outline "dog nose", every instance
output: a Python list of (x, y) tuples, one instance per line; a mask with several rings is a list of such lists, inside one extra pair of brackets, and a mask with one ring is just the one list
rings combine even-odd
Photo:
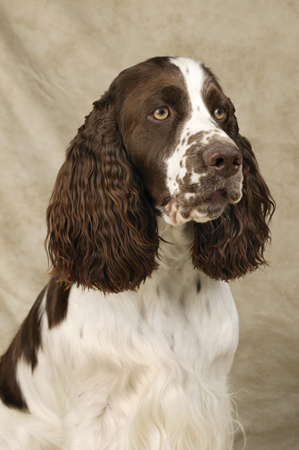
[(203, 160), (208, 169), (216, 175), (223, 176), (224, 178), (228, 178), (237, 173), (243, 161), (242, 155), (240, 151), (237, 147), (228, 144), (215, 147), (207, 147), (203, 152)]

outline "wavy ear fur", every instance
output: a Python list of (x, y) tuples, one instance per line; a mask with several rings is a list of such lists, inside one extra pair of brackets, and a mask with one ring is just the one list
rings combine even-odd
[(239, 203), (229, 206), (222, 216), (215, 220), (202, 224), (194, 224), (195, 239), (192, 250), (194, 265), (212, 278), (228, 281), (245, 275), (249, 272), (253, 271), (261, 265), (267, 264), (264, 258), (265, 243), (270, 239), (270, 233), (268, 225), (275, 209), (275, 203), (266, 184), (259, 171), (258, 165), (250, 144), (248, 140), (238, 134), (238, 128), (236, 120), (229, 133), (243, 154), (243, 196)]
[(94, 108), (67, 150), (66, 159), (59, 172), (47, 212), (48, 233), (46, 241), (49, 258), (53, 266), (52, 272), (68, 285), (75, 284), (114, 293), (126, 290), (134, 290), (157, 266), (155, 259), (158, 249), (158, 236), (155, 216), (143, 190), (142, 185), (128, 159), (116, 122), (116, 115), (108, 92), (100, 100), (94, 103)]

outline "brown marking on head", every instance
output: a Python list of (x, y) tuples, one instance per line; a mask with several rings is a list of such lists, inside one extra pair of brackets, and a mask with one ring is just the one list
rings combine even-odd
[[(183, 77), (179, 69), (166, 59), (155, 58), (125, 71), (114, 81), (119, 85), (120, 91), (117, 95), (121, 97), (122, 87), (124, 83), (130, 95), (123, 94), (120, 116), (119, 128), (123, 138), (124, 145), (131, 160), (137, 170), (154, 205), (163, 205), (168, 200), (169, 196), (166, 184), (166, 167), (165, 162), (174, 149), (180, 145), (180, 132), (184, 123), (189, 116), (190, 106)], [(170, 109), (170, 118), (162, 122), (150, 120), (152, 113), (159, 107), (165, 105)]]
[(210, 131), (198, 131), (198, 132), (190, 136), (189, 137), (187, 143), (189, 146), (195, 142), (198, 145), (200, 145), (202, 140), (212, 132)]

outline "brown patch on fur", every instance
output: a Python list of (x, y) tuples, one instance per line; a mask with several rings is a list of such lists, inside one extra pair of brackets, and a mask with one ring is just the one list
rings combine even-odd
[(41, 320), (40, 307), (43, 298), (47, 287), (45, 287), (39, 295), (29, 313), (9, 347), (5, 354), (0, 358), (0, 397), (4, 404), (10, 407), (26, 411), (28, 408), (25, 400), (19, 386), (17, 378), (17, 365), (20, 358), (24, 358), (25, 362), (31, 366), (33, 372), (37, 363), (37, 353), (42, 344), (41, 341), (41, 335), (40, 324)]
[(190, 145), (194, 142), (198, 144), (200, 144), (204, 137), (212, 132), (210, 131), (200, 131), (192, 135), (188, 138), (187, 144)]
[(64, 283), (60, 283), (57, 279), (53, 278), (49, 283), (46, 301), (46, 309), (49, 327), (51, 329), (56, 326), (57, 326), (66, 318), (67, 314), (68, 304), (68, 300), (70, 292), (70, 287), (66, 287)]
[[(181, 130), (191, 111), (186, 88), (183, 76), (179, 68), (171, 63), (166, 59), (161, 66), (160, 58), (155, 58), (125, 71), (126, 79), (122, 81), (119, 77), (115, 81), (120, 89), (117, 96), (123, 96), (119, 123), (119, 128), (122, 135), (124, 145), (131, 160), (135, 167), (154, 206), (166, 204), (169, 199), (169, 193), (166, 183), (166, 166), (165, 162), (172, 153), (180, 144)], [(159, 105), (165, 105), (170, 109), (171, 113), (168, 119), (164, 121), (153, 120), (152, 113)], [(123, 82), (131, 94), (124, 97), (121, 86)]]
[(196, 281), (196, 289), (197, 293), (199, 293), (201, 289), (201, 281), (199, 277)]

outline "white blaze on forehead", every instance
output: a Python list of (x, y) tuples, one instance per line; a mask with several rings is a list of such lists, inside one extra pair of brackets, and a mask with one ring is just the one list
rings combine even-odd
[(172, 58), (170, 62), (176, 65), (181, 71), (183, 75), (189, 98), (189, 101), (192, 107), (192, 111), (190, 119), (186, 122), (185, 127), (192, 134), (201, 131), (219, 130), (209, 112), (202, 98), (202, 91), (206, 77), (204, 69), (202, 64), (193, 60), (186, 58)]
[[(205, 78), (205, 74), (203, 68), (201, 64), (193, 60), (186, 58), (173, 58), (169, 61), (178, 67), (184, 76), (184, 80), (186, 85), (189, 96), (189, 101), (192, 107), (192, 115), (186, 124), (190, 130), (190, 124), (195, 121), (193, 119), (196, 117), (201, 119), (203, 123), (200, 131), (203, 130), (210, 130), (211, 128), (210, 114), (205, 105), (202, 98), (202, 89), (204, 85)], [(196, 131), (199, 131), (197, 125)]]

